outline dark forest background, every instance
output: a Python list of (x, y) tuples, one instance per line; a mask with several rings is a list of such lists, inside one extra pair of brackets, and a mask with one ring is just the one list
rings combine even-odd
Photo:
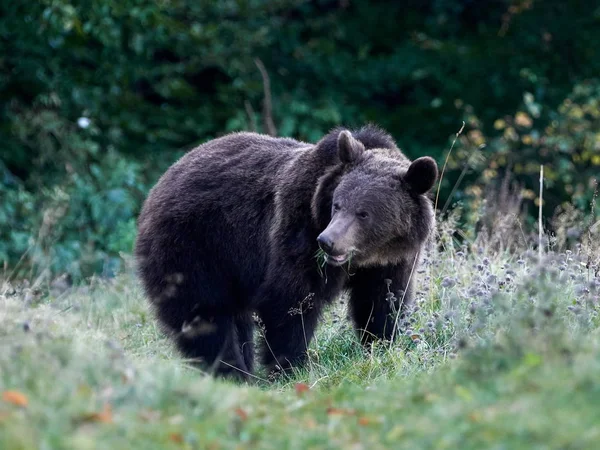
[(503, 217), (518, 211), (520, 230), (535, 230), (540, 164), (545, 165), (544, 226), (550, 235), (561, 227), (566, 240), (580, 238), (598, 219), (593, 204), (600, 163), (600, 3), (588, 0), (442, 0), (378, 1), (354, 0), (221, 0), (43, 0), (27, 2), (3, 0), (0, 7), (0, 258), (11, 273), (67, 272), (75, 277), (114, 273), (133, 246), (137, 213), (147, 192), (163, 171), (187, 150), (204, 141), (235, 130), (257, 130), (314, 142), (335, 125), (357, 126), (373, 121), (390, 131), (408, 156), (433, 155), (442, 167), (457, 132), (465, 125), (449, 158), (437, 205), (440, 212), (456, 211), (465, 231), (456, 239), (465, 239), (494, 213)]

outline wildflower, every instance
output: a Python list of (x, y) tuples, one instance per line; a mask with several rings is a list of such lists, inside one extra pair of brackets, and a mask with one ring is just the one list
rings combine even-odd
[(456, 283), (453, 279), (449, 277), (446, 277), (442, 280), (441, 285), (441, 286), (445, 288), (449, 288), (453, 287)]
[(83, 129), (87, 129), (90, 126), (91, 122), (89, 118), (85, 117), (80, 117), (77, 121), (78, 126)]

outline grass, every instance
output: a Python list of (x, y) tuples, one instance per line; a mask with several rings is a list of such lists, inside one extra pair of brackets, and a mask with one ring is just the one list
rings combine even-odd
[(136, 281), (128, 274), (111, 281), (97, 280), (66, 293), (41, 292), (5, 283), (0, 292), (0, 442), (1, 449), (230, 448), (292, 449), (319, 448), (369, 449), (392, 448), (530, 448), (593, 449), (600, 440), (600, 357), (599, 280), (579, 255), (550, 253), (539, 262), (535, 253), (493, 255), (482, 249), (429, 253), (418, 271), (418, 286), (414, 310), (401, 324), (402, 334), (395, 345), (378, 345), (369, 352), (363, 352), (346, 320), (343, 299), (327, 315), (310, 350), (310, 362), (291, 379), (245, 385), (210, 379), (182, 362), (157, 328)]

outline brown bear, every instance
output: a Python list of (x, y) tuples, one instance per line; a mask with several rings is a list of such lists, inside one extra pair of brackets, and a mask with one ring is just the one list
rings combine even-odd
[[(135, 253), (142, 283), (162, 326), (173, 338), (181, 353), (221, 375), (235, 373), (246, 379), (254, 371), (253, 314), (257, 314), (264, 328), (263, 361), (270, 371), (287, 370), (302, 363), (324, 306), (348, 291), (350, 315), (363, 344), (375, 338), (392, 339), (398, 322), (395, 315), (411, 300), (416, 259), (434, 226), (433, 205), (427, 194), (437, 179), (437, 165), (431, 157), (420, 157), (411, 163), (387, 133), (373, 125), (354, 131), (335, 129), (315, 144), (245, 132), (235, 133), (207, 142), (186, 154), (163, 175), (146, 199), (139, 220)], [(398, 295), (390, 300), (389, 291)]]

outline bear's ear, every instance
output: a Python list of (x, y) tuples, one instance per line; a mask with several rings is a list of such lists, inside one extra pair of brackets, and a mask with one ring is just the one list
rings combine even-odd
[(346, 164), (354, 162), (361, 156), (365, 149), (363, 144), (359, 141), (354, 138), (349, 131), (345, 130), (339, 134), (338, 139), (338, 154), (340, 159), (342, 163)]
[(423, 194), (429, 191), (433, 187), (438, 175), (437, 165), (434, 159), (430, 157), (420, 157), (412, 162), (408, 169), (407, 173), (405, 174), (404, 179), (416, 194)]

